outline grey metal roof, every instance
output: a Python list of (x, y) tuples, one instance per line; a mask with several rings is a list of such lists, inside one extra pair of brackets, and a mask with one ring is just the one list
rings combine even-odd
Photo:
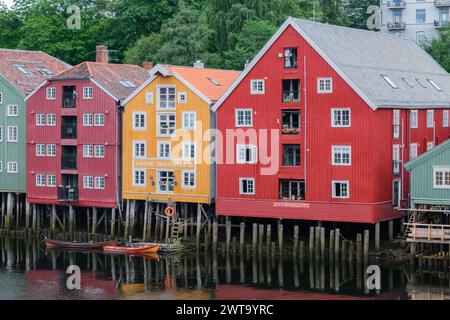
[[(321, 50), (350, 81), (370, 100), (378, 107), (409, 107), (413, 108), (438, 107), (450, 107), (450, 75), (425, 51), (413, 41), (377, 32), (349, 28), (291, 18), (295, 24), (314, 45), (316, 49)], [(387, 75), (399, 88), (394, 90), (380, 75)], [(426, 79), (434, 81), (443, 91), (437, 91)], [(419, 80), (427, 86), (424, 89), (415, 79)], [(401, 78), (406, 78), (413, 86), (412, 88)]]

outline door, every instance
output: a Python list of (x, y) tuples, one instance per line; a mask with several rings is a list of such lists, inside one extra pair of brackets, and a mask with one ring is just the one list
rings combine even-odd
[(401, 180), (397, 180), (399, 179), (393, 181), (393, 190), (392, 203), (394, 207), (400, 207), (401, 197)]

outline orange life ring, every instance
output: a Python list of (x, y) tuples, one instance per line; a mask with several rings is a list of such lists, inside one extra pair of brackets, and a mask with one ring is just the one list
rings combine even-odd
[(165, 215), (168, 217), (172, 217), (175, 213), (175, 209), (173, 207), (169, 206), (164, 210)]

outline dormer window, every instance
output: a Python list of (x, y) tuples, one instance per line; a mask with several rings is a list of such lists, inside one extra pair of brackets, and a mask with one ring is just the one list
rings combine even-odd
[(392, 88), (397, 89), (398, 89), (398, 87), (389, 77), (385, 75), (381, 75), (381, 76)]
[(416, 78), (416, 82), (422, 86), (423, 88), (427, 88), (427, 86), (420, 80)]
[(26, 75), (31, 75), (33, 74), (28, 68), (23, 65), (15, 64), (17, 65), (14, 65), (20, 72)]
[(53, 72), (47, 68), (45, 67), (37, 67), (37, 70), (43, 75), (53, 75)]
[(297, 68), (298, 64), (297, 57), (297, 48), (286, 48), (284, 52), (284, 67), (287, 69), (292, 69)]
[(436, 90), (441, 92), (442, 91), (443, 91), (433, 80), (429, 79), (426, 80), (436, 89)]

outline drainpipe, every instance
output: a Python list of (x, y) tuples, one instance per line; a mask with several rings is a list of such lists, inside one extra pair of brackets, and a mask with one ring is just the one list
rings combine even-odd
[(304, 178), (305, 184), (304, 182), (305, 191), (304, 189), (305, 195), (305, 199), (306, 201), (307, 193), (307, 151), (308, 153), (307, 144), (307, 60), (305, 55), (304, 58), (304, 109), (304, 148), (305, 152), (304, 153)]

